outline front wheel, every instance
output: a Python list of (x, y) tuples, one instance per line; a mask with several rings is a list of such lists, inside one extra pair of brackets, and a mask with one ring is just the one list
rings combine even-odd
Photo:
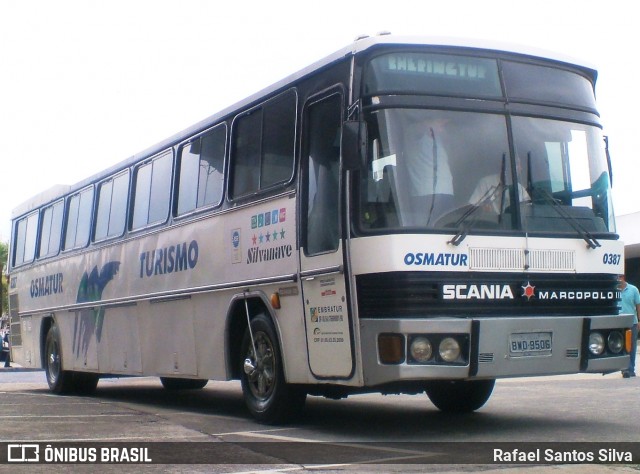
[(443, 412), (454, 413), (465, 413), (472, 412), (480, 408), (487, 402), (491, 395), (495, 384), (495, 379), (488, 380), (456, 381), (438, 381), (430, 382), (426, 387), (426, 392), (429, 398), (434, 405)]
[(246, 405), (251, 413), (258, 421), (269, 424), (280, 423), (287, 421), (302, 409), (306, 398), (306, 393), (300, 389), (286, 383), (284, 376), (282, 360), (275, 329), (270, 319), (263, 314), (259, 314), (251, 322), (251, 330), (253, 334), (253, 345), (251, 338), (251, 334), (248, 327), (242, 340), (240, 364), (242, 390)]

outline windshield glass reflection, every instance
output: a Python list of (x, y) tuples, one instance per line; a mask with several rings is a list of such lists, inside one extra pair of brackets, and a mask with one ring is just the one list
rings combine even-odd
[(431, 110), (383, 109), (370, 114), (368, 118), (369, 138), (367, 169), (361, 173), (358, 208), (358, 228), (365, 232), (380, 232), (434, 229), (461, 234), (472, 230), (509, 231), (513, 230), (574, 232), (581, 228), (590, 232), (605, 232), (613, 227), (608, 173), (599, 128), (551, 120), (517, 117), (513, 119), (515, 157), (510, 153), (506, 117), (502, 115)]

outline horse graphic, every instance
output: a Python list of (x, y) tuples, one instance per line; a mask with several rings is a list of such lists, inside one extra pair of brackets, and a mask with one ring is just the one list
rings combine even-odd
[[(77, 357), (81, 354), (86, 355), (91, 337), (95, 334), (97, 341), (100, 342), (105, 308), (101, 307), (99, 308), (88, 308), (82, 309), (76, 312), (74, 327), (73, 348), (73, 352)], [(76, 303), (84, 303), (97, 301), (101, 301), (103, 291), (107, 285), (115, 276), (119, 270), (120, 262), (116, 261), (111, 261), (103, 265), (99, 272), (97, 265), (90, 272), (85, 272), (79, 285)]]

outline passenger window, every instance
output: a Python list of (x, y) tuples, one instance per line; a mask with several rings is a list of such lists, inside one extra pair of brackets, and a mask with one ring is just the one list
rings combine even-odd
[(69, 200), (66, 222), (66, 228), (64, 249), (67, 250), (86, 246), (88, 242), (89, 238), (93, 200), (93, 187), (89, 187), (74, 195)]
[(256, 108), (249, 113), (239, 117), (234, 124), (231, 177), (231, 196), (235, 198), (255, 193), (289, 180), (293, 176), (297, 98), (295, 91), (290, 90)]
[(128, 194), (129, 172), (127, 171), (119, 175), (100, 184), (94, 236), (95, 241), (117, 236), (122, 235), (124, 231), (126, 216), (126, 209)]
[(218, 205), (222, 201), (224, 186), (224, 162), (226, 135), (226, 127), (224, 124), (215, 128), (191, 142), (181, 147), (179, 154), (179, 181), (177, 214), (181, 215), (201, 208)]
[(93, 187), (85, 189), (69, 199), (69, 209), (67, 212), (67, 228), (64, 246), (65, 250), (81, 247), (83, 247), (89, 243), (89, 233), (91, 230), (91, 215), (93, 208)]
[(236, 128), (234, 144), (234, 152), (232, 156), (233, 162), (232, 166), (233, 176), (232, 197), (236, 197), (254, 193), (259, 189), (260, 156), (261, 150), (260, 144), (261, 136), (262, 110), (258, 110), (239, 119)]
[(36, 239), (38, 223), (38, 212), (33, 212), (33, 213), (18, 221), (16, 227), (16, 233), (15, 237), (13, 266), (18, 266), (23, 264), (32, 262), (34, 260), (36, 247)]
[(170, 204), (172, 167), (172, 152), (169, 151), (136, 169), (135, 192), (132, 228), (137, 229), (150, 225), (165, 222), (168, 216)]
[(261, 175), (260, 190), (276, 184), (288, 181), (292, 177), (294, 154), (296, 110), (296, 95), (290, 92), (267, 104), (264, 109), (263, 128), (263, 157), (261, 165)]
[(63, 216), (64, 202), (61, 200), (44, 209), (42, 216), (42, 223), (39, 250), (39, 257), (42, 258), (57, 255), (60, 249)]

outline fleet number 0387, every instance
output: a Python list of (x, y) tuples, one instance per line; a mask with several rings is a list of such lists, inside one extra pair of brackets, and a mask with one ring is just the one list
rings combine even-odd
[(603, 257), (603, 263), (607, 265), (616, 265), (620, 264), (621, 258), (621, 254), (615, 254), (605, 253)]

